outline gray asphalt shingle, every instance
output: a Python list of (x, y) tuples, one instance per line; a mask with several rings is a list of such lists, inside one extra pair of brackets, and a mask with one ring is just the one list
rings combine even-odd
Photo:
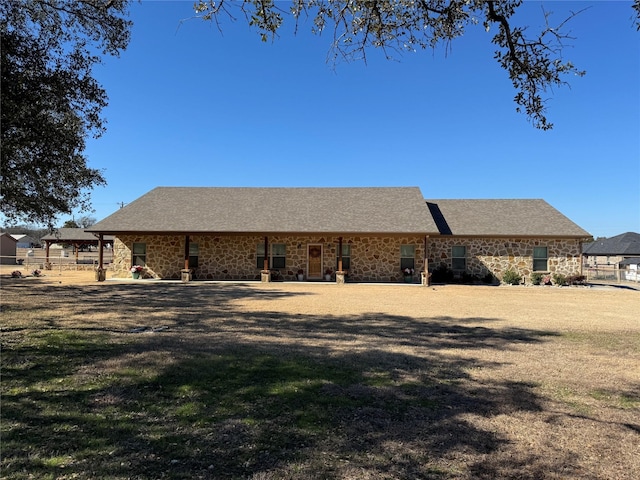
[(441, 199), (439, 200), (427, 200), (427, 204), (438, 225), (441, 234), (446, 235), (477, 236), (537, 236), (570, 237), (588, 237), (592, 236), (545, 201), (540, 199)]
[(605, 239), (601, 239), (584, 246), (583, 253), (587, 255), (598, 256), (606, 255), (609, 256), (635, 256), (640, 255), (640, 234), (633, 232), (627, 232), (616, 236)]
[(435, 224), (424, 204), (424, 199), (418, 187), (346, 188), (296, 188), (158, 187), (91, 227), (87, 231), (111, 233), (122, 232), (167, 232), (272, 233), (278, 232), (317, 233), (377, 233), (400, 234), (411, 233), (424, 234), (438, 232)]
[(504, 200), (483, 199), (463, 200), (425, 200), (418, 187), (293, 188), (209, 187), (158, 187), (86, 230), (90, 232), (115, 233), (257, 233), (261, 234), (284, 233), (385, 234), (417, 234), (475, 236), (535, 236), (587, 238), (591, 235), (546, 202), (540, 199)]
[[(42, 242), (47, 240), (57, 242), (61, 242), (68, 241), (66, 242), (87, 241), (96, 241), (97, 239), (96, 235), (87, 231), (82, 228), (58, 228), (52, 233), (47, 234), (41, 238)], [(105, 236), (103, 240), (114, 240), (114, 236)]]

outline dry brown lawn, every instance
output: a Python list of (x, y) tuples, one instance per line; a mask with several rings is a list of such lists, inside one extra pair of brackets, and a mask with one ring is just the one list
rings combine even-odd
[[(45, 277), (10, 279), (3, 270), (1, 323), (5, 371), (27, 367), (34, 352), (28, 348), (47, 331), (82, 336), (99, 335), (108, 352), (85, 354), (55, 380), (71, 389), (86, 390), (91, 407), (84, 415), (121, 415), (132, 408), (141, 427), (128, 432), (138, 440), (108, 447), (119, 462), (105, 464), (111, 478), (273, 478), (640, 479), (640, 291), (625, 288), (440, 286), (303, 283), (234, 283), (119, 281), (94, 282), (93, 272), (47, 272)], [(35, 470), (35, 478), (89, 478), (99, 472), (104, 452), (82, 453), (75, 443), (59, 451), (33, 441), (32, 452), (19, 454), (20, 438), (28, 433), (31, 420), (20, 420), (15, 405), (37, 401), (29, 396), (44, 380), (21, 386), (18, 379), (8, 387), (3, 381), (3, 437), (11, 448), (3, 463), (4, 478), (24, 478), (33, 456), (66, 459), (59, 465)], [(161, 377), (170, 385), (178, 375), (190, 377), (182, 380), (179, 406), (166, 407), (160, 420), (140, 398), (160, 404), (167, 398), (148, 397), (147, 386)], [(263, 375), (276, 370), (282, 380), (248, 397), (252, 381), (244, 380), (243, 359)], [(154, 435), (178, 437), (165, 445), (153, 443)], [(223, 370), (220, 377), (186, 368)], [(225, 402), (227, 393), (237, 399), (237, 411)], [(206, 383), (228, 383), (221, 393)], [(182, 414), (185, 403), (193, 404), (194, 414)], [(110, 435), (100, 429), (101, 442), (110, 444)], [(268, 362), (269, 369), (257, 370), (258, 361)]]

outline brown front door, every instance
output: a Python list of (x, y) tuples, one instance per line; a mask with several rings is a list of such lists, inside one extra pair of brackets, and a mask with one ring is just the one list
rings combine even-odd
[(322, 279), (322, 244), (312, 244), (308, 246), (308, 278), (313, 279)]

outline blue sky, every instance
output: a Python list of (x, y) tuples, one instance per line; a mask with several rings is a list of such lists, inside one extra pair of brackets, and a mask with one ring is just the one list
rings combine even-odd
[(369, 51), (368, 62), (327, 64), (331, 36), (313, 36), (304, 24), (296, 37), (283, 30), (279, 41), (263, 43), (244, 21), (223, 21), (221, 34), (213, 24), (191, 19), (193, 0), (177, 2), (144, 1), (131, 6), (133, 25), (131, 45), (119, 58), (109, 58), (94, 73), (109, 95), (107, 132), (99, 139), (88, 141), (87, 153), (91, 167), (103, 169), (109, 185), (93, 190), (94, 218), (101, 219), (157, 186), (419, 186), (426, 198), (543, 198), (597, 238), (640, 230), (640, 35), (631, 24), (631, 1), (565, 2), (527, 2), (521, 15), (532, 28), (542, 25), (541, 5), (554, 13), (552, 19), (560, 21), (570, 12), (590, 7), (569, 23), (574, 40), (564, 54), (588, 75), (568, 79), (572, 85), (549, 92), (548, 116), (556, 127), (547, 133), (534, 128), (522, 114), (515, 113), (514, 91), (506, 73), (494, 62), (491, 38), (480, 25), (452, 43), (449, 50), (421, 51), (388, 62), (379, 52)]

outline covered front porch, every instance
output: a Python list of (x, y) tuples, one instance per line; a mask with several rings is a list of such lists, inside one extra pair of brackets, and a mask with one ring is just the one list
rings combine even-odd
[[(353, 282), (393, 283), (405, 281), (400, 266), (409, 264), (415, 272), (412, 283), (421, 283), (420, 272), (424, 270), (426, 236), (406, 235), (340, 235), (304, 234), (228, 235), (195, 233), (179, 235), (148, 235), (128, 234), (116, 235), (114, 246), (114, 276), (123, 278), (132, 276), (130, 269), (134, 264), (143, 266), (143, 278), (173, 279), (187, 282), (192, 280), (253, 281), (270, 282), (274, 281)], [(401, 258), (403, 251), (410, 251), (410, 257)]]

